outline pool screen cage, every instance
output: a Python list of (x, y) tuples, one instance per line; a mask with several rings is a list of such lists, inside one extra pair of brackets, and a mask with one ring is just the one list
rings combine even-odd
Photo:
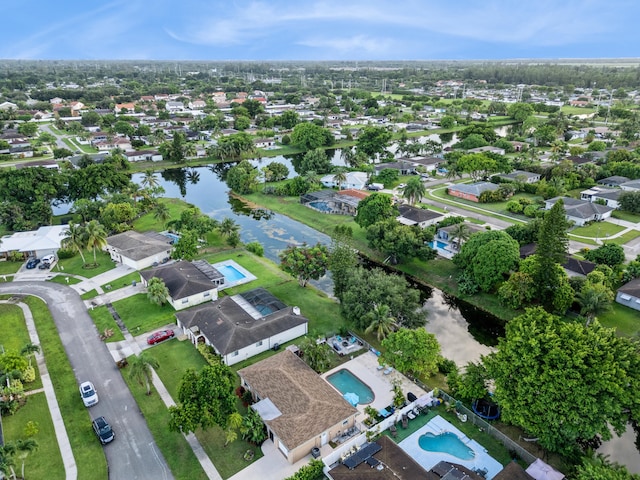
[(308, 192), (300, 197), (300, 204), (306, 205), (312, 202), (317, 201), (326, 201), (333, 200), (335, 195), (334, 190), (328, 189), (324, 190), (316, 191), (312, 192)]
[[(247, 302), (259, 311), (268, 311), (271, 313), (287, 308), (286, 304), (282, 302), (266, 290), (262, 288), (259, 288), (240, 294)], [(264, 310), (266, 306), (268, 310)]]

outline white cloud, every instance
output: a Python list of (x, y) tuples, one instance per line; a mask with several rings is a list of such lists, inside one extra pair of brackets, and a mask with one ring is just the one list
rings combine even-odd
[(391, 51), (392, 46), (395, 42), (390, 39), (374, 38), (364, 35), (354, 35), (356, 36), (338, 38), (334, 37), (329, 38), (321, 37), (310, 38), (298, 41), (297, 44), (315, 48), (323, 48), (330, 49), (334, 53), (341, 55), (352, 52), (357, 53), (360, 58), (363, 53), (368, 54), (373, 54), (377, 57), (384, 56), (386, 53)]

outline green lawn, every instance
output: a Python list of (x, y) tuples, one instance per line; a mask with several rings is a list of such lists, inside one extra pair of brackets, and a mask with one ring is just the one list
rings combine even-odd
[(113, 331), (113, 335), (104, 341), (107, 342), (115, 342), (124, 340), (124, 336), (106, 306), (100, 306), (87, 311), (93, 320), (100, 335), (108, 329)]
[(75, 377), (65, 351), (60, 340), (59, 335), (47, 306), (42, 300), (34, 297), (25, 297), (24, 302), (28, 304), (33, 314), (40, 340), (42, 351), (46, 359), (48, 371), (51, 377), (59, 406), (63, 414), (63, 418), (78, 469), (78, 478), (90, 480), (101, 480), (107, 477), (107, 467), (103, 449), (97, 441), (91, 427), (91, 418), (87, 409), (83, 407), (78, 392)]
[(71, 285), (76, 284), (81, 282), (82, 280), (78, 279), (78, 278), (62, 274), (59, 274), (49, 280), (48, 281), (61, 284), (64, 285)]
[[(505, 220), (511, 219), (518, 222), (528, 222), (525, 216), (511, 213), (506, 210), (507, 201), (486, 203), (477, 203), (451, 196), (446, 192), (446, 188), (439, 187), (432, 191), (432, 194), (445, 202), (453, 205), (458, 204), (462, 204), (467, 208), (473, 211)], [(526, 198), (530, 200), (534, 203), (542, 198), (536, 195), (524, 193), (518, 193), (508, 200), (517, 200), (521, 198)], [(484, 211), (484, 210), (495, 213), (501, 215), (493, 215)]]
[(0, 304), (0, 317), (2, 320), (0, 323), (0, 341), (4, 350), (18, 352), (28, 343), (30, 343), (30, 338), (25, 323), (24, 315), (21, 308), (16, 305), (8, 304)]
[(582, 115), (594, 113), (597, 109), (586, 107), (577, 107), (565, 105), (561, 107), (561, 110), (564, 114), (569, 115)]
[(597, 238), (604, 240), (607, 236), (611, 236), (623, 231), (626, 228), (604, 221), (602, 222), (595, 222), (587, 226), (574, 228), (571, 232), (573, 235), (586, 237)]
[[(101, 251), (96, 251), (96, 258), (98, 266), (94, 268), (85, 268), (84, 263), (79, 254), (75, 255), (71, 258), (67, 259), (60, 259), (57, 265), (53, 267), (53, 272), (63, 272), (67, 274), (71, 274), (78, 275), (82, 277), (90, 278), (115, 268), (115, 264), (111, 259), (108, 253)], [(89, 251), (85, 251), (84, 254), (86, 263), (93, 264), (93, 252)]]
[[(128, 385), (144, 417), (156, 443), (168, 464), (176, 480), (204, 480), (208, 478), (199, 463), (188, 443), (181, 433), (170, 431), (168, 427), (169, 419), (168, 410), (157, 392), (153, 391), (151, 395), (146, 396), (146, 388), (129, 378), (129, 368), (124, 368), (121, 372), (125, 381)], [(101, 478), (107, 478), (106, 472)]]
[(136, 271), (126, 275), (126, 276), (120, 278), (113, 282), (108, 283), (101, 286), (102, 290), (106, 292), (115, 290), (126, 287), (131, 286), (133, 281), (140, 282), (141, 280), (140, 273)]
[(134, 230), (139, 232), (154, 231), (164, 231), (166, 223), (170, 221), (179, 219), (182, 211), (188, 208), (192, 208), (194, 206), (180, 199), (172, 198), (159, 198), (158, 201), (166, 204), (169, 210), (169, 217), (165, 223), (162, 222), (155, 218), (153, 212), (146, 213), (134, 221), (133, 226)]
[(611, 243), (621, 245), (625, 244), (636, 238), (640, 236), (640, 231), (636, 230), (631, 230), (618, 237), (606, 240), (606, 243)]
[(628, 212), (620, 210), (614, 210), (612, 213), (612, 217), (615, 218), (635, 223), (639, 223), (640, 221), (640, 215), (635, 214)]
[(81, 298), (84, 300), (88, 300), (97, 296), (98, 294), (96, 289), (92, 289), (90, 290), (85, 292), (81, 294)]
[(0, 275), (16, 273), (20, 268), (24, 262), (23, 262), (0, 261)]
[(598, 316), (599, 322), (603, 325), (610, 328), (616, 328), (618, 334), (637, 338), (640, 334), (640, 314), (638, 311), (617, 303), (613, 302), (610, 310)]
[[(178, 393), (182, 377), (188, 368), (199, 370), (206, 365), (205, 360), (189, 341), (172, 340), (151, 348), (148, 352), (159, 361), (160, 367), (157, 372), (162, 381), (174, 400), (178, 398)], [(244, 468), (249, 464), (242, 456), (247, 449), (251, 448), (255, 450), (254, 461), (263, 456), (260, 450), (253, 447), (239, 438), (234, 442), (224, 447), (225, 435), (221, 428), (215, 427), (205, 431), (199, 430), (196, 435), (223, 478), (227, 478)], [(246, 409), (239, 404), (240, 413), (244, 413)], [(224, 451), (224, 455), (219, 454)]]
[(257, 280), (224, 291), (224, 294), (232, 295), (260, 287), (264, 287), (287, 305), (300, 307), (301, 313), (309, 319), (309, 330), (322, 334), (330, 332), (336, 332), (346, 324), (339, 312), (339, 305), (320, 291), (310, 286), (303, 288), (298, 285), (297, 280), (280, 270), (273, 262), (257, 256), (243, 250), (222, 252), (206, 256), (207, 261), (214, 263), (229, 259), (232, 259), (256, 276)]
[[(45, 394), (41, 392), (28, 397), (27, 403), (13, 415), (2, 418), (5, 441), (9, 441), (26, 438), (24, 434), (24, 429), (28, 421), (37, 422), (38, 432), (33, 438), (38, 444), (38, 448), (25, 459), (25, 477), (33, 479), (65, 479), (64, 465), (61, 456)], [(20, 476), (23, 461), (16, 459), (16, 473)]]
[(166, 304), (162, 307), (151, 303), (143, 292), (130, 297), (114, 302), (113, 307), (117, 311), (126, 327), (134, 336), (145, 333), (171, 323), (175, 323), (175, 311), (171, 305)]

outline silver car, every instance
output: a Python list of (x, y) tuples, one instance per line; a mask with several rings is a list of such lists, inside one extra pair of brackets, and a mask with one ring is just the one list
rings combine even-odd
[(79, 388), (82, 399), (85, 407), (90, 407), (97, 404), (99, 400), (97, 392), (94, 386), (91, 382), (87, 381), (81, 384)]

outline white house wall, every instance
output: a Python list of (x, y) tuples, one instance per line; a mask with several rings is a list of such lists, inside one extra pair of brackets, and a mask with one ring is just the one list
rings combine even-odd
[(283, 344), (306, 334), (308, 330), (308, 325), (306, 322), (305, 324), (299, 325), (286, 331), (277, 334), (271, 337), (246, 347), (237, 351), (237, 355), (234, 355), (234, 352), (224, 356), (225, 363), (230, 366), (245, 360), (270, 349), (276, 344), (283, 345)]
[(181, 310), (210, 301), (215, 301), (218, 297), (218, 291), (216, 286), (214, 286), (209, 291), (203, 292), (181, 299), (174, 300), (170, 298), (169, 302), (174, 308), (177, 311)]

